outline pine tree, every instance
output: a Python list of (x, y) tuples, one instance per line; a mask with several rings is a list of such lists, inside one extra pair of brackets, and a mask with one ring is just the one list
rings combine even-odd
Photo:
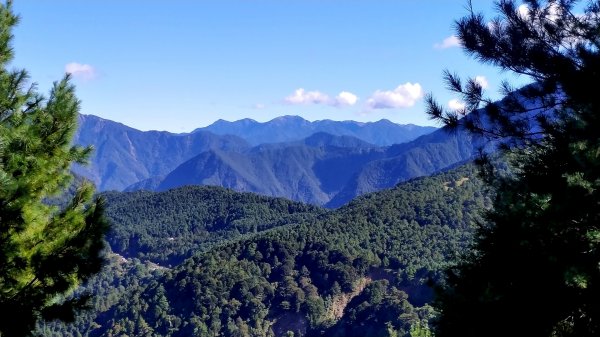
[[(71, 140), (77, 126), (79, 104), (68, 76), (55, 83), (47, 98), (37, 93), (35, 85), (28, 82), (28, 73), (24, 70), (9, 70), (8, 65), (14, 56), (11, 47), (11, 32), (19, 18), (12, 13), (10, 1), (0, 5), (0, 314), (0, 336), (27, 336), (38, 319), (71, 319), (75, 309), (85, 304), (86, 296), (69, 296), (71, 291), (82, 281), (99, 271), (103, 260), (99, 254), (103, 246), (103, 234), (106, 228), (102, 200), (93, 198), (94, 188), (90, 183), (83, 183), (69, 194), (65, 194), (71, 183), (70, 167), (72, 163), (84, 163), (91, 149), (72, 145)], [(52, 201), (62, 194), (65, 202)]]
[(456, 22), (456, 31), (464, 50), (481, 62), (531, 78), (533, 83), (516, 91), (504, 82), (502, 92), (508, 96), (498, 103), (486, 98), (480, 85), (473, 79), (462, 82), (459, 76), (446, 72), (445, 78), (450, 89), (461, 95), (467, 107), (460, 111), (445, 111), (430, 95), (428, 112), (432, 118), (441, 121), (450, 129), (460, 129), (488, 138), (501, 149), (500, 161), (482, 154), (480, 161), (483, 177), (497, 189), (494, 207), (479, 230), (473, 251), (457, 266), (448, 270), (446, 283), (437, 302), (441, 313), (436, 336), (600, 336), (600, 97), (597, 85), (600, 81), (600, 1), (583, 2), (571, 0), (527, 1), (520, 8), (515, 1), (504, 0), (495, 3), (498, 17), (489, 22), (469, 5), (469, 14)]

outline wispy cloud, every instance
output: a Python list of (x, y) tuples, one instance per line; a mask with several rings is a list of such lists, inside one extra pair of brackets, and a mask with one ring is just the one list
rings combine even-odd
[(385, 91), (379, 90), (375, 91), (366, 102), (367, 106), (372, 109), (379, 109), (402, 108), (412, 107), (417, 101), (423, 97), (424, 93), (420, 84), (408, 82), (400, 85), (394, 89)]
[(335, 98), (331, 98), (330, 96), (319, 91), (306, 91), (302, 88), (294, 90), (294, 93), (284, 98), (284, 102), (288, 104), (297, 105), (320, 104), (339, 107), (346, 106), (352, 106), (358, 101), (358, 97), (352, 93), (345, 91), (340, 92)]
[(455, 111), (464, 109), (466, 105), (465, 103), (460, 101), (457, 99), (452, 99), (448, 102), (448, 106), (450, 109)]
[(252, 106), (253, 109), (257, 109), (258, 110), (266, 108), (266, 105), (261, 103), (257, 103)]
[(92, 66), (88, 64), (83, 64), (75, 62), (72, 62), (65, 65), (65, 72), (71, 74), (75, 78), (85, 80), (91, 80), (96, 78), (97, 74), (96, 69)]
[(445, 49), (455, 47), (459, 47), (460, 45), (460, 41), (457, 36), (453, 35), (446, 38), (440, 43), (436, 43), (434, 44), (434, 48), (439, 49)]

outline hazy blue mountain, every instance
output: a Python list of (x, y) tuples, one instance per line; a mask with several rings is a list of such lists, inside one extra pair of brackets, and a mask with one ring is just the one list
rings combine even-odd
[[(242, 138), (232, 135), (218, 135), (202, 129), (186, 135), (154, 131), (143, 132), (112, 121), (93, 116), (81, 115), (79, 129), (75, 137), (75, 143), (96, 147), (89, 167), (75, 166), (73, 171), (95, 182), (99, 190), (164, 190), (190, 184), (222, 186), (241, 191), (247, 191), (332, 207), (337, 207), (362, 194), (387, 188), (412, 178), (431, 174), (454, 164), (471, 158), (477, 145), (464, 133), (447, 134), (442, 128), (405, 143), (388, 146), (379, 146), (351, 135), (336, 135), (320, 131), (298, 140), (275, 143), (265, 143), (252, 147)], [(328, 125), (339, 130), (371, 130), (373, 135), (385, 136), (388, 128), (400, 127), (388, 121), (368, 123), (321, 121), (309, 122), (299, 117), (284, 116), (264, 124), (247, 119), (230, 124), (241, 130), (250, 130), (248, 138), (262, 134), (266, 137), (288, 138), (320, 125)], [(381, 126), (381, 132), (376, 132), (376, 126)], [(225, 125), (227, 121), (212, 125)]]
[[(248, 119), (232, 122), (219, 121), (208, 127), (188, 134), (176, 134), (167, 132), (151, 131), (144, 132), (122, 124), (90, 115), (80, 115), (79, 129), (74, 138), (75, 143), (83, 145), (93, 145), (95, 149), (90, 165), (84, 167), (76, 165), (73, 171), (93, 181), (100, 190), (122, 190), (155, 189), (160, 181), (171, 171), (187, 160), (203, 152), (213, 149), (225, 151), (241, 151), (250, 147), (246, 142), (253, 144), (268, 142), (284, 142), (299, 141), (323, 130), (327, 130), (329, 134), (355, 136), (352, 141), (344, 146), (365, 146), (358, 139), (374, 144), (395, 143), (414, 138), (418, 135), (429, 132), (435, 128), (395, 124), (385, 120), (372, 123), (323, 121), (309, 122), (299, 117), (287, 116), (278, 118), (266, 123), (261, 123)], [(313, 137), (313, 142), (324, 141)]]
[(477, 150), (484, 145), (480, 140), (475, 139), (470, 135), (463, 132), (448, 133), (445, 129), (441, 129), (407, 143), (392, 146), (387, 148), (384, 157), (372, 161), (361, 167), (338, 194), (327, 203), (326, 207), (338, 207), (352, 200), (356, 196), (392, 187), (411, 178), (427, 176), (458, 163), (471, 159)]
[(231, 136), (219, 136), (207, 131), (201, 131), (190, 134), (180, 135), (167, 132), (150, 131), (143, 132), (115, 122), (90, 115), (80, 115), (79, 122), (79, 128), (74, 138), (75, 143), (83, 145), (93, 145), (95, 150), (91, 158), (89, 167), (75, 166), (73, 171), (93, 181), (97, 186), (99, 190), (121, 190), (132, 184), (151, 177), (164, 176), (183, 162), (209, 149), (240, 150), (248, 147), (247, 143), (239, 137)]
[(296, 200), (317, 204), (325, 204), (342, 189), (357, 170), (367, 163), (384, 155), (384, 149), (369, 144), (353, 137), (345, 136), (341, 137), (319, 133), (299, 142), (276, 144), (263, 144), (246, 151), (234, 152), (215, 149), (207, 151), (187, 161), (167, 175), (158, 187), (158, 191), (186, 185), (197, 184), (222, 186), (241, 191), (254, 192), (271, 196), (281, 196)]
[(341, 135), (352, 136), (372, 144), (383, 146), (402, 143), (412, 140), (422, 135), (433, 132), (437, 128), (420, 126), (410, 124), (406, 125), (397, 124), (385, 119), (375, 122), (364, 123), (353, 121), (341, 121), (323, 120), (311, 122), (297, 116), (282, 116), (267, 122), (261, 123), (251, 119), (244, 119), (232, 122), (220, 120), (204, 128), (198, 129), (194, 132), (203, 131), (210, 131), (216, 134), (225, 135), (235, 135), (243, 138), (253, 145), (301, 140), (315, 133), (323, 132), (335, 135)]
[(155, 176), (140, 181), (131, 185), (130, 185), (123, 190), (125, 192), (137, 191), (141, 190), (152, 191), (156, 190), (162, 181), (164, 180), (165, 176)]
[(323, 133), (318, 133), (301, 141), (275, 144), (263, 144), (244, 151), (226, 151), (215, 149), (204, 152), (184, 163), (168, 174), (156, 189), (163, 190), (191, 184), (223, 186), (239, 191), (254, 192), (266, 195), (284, 197), (295, 200), (331, 207), (341, 206), (359, 195), (395, 186), (399, 183), (413, 178), (428, 175), (471, 158), (480, 144), (473, 141), (472, 137), (462, 132), (448, 133), (441, 129), (407, 143), (385, 147), (379, 147), (349, 136), (335, 136)]

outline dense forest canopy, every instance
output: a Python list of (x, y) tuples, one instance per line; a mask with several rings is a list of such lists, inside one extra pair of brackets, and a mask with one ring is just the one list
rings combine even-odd
[(128, 258), (133, 257), (167, 266), (176, 265), (195, 252), (204, 251), (216, 243), (291, 223), (302, 223), (313, 219), (327, 212), (318, 207), (290, 201), (282, 198), (271, 198), (249, 193), (239, 193), (218, 187), (187, 186), (163, 192), (153, 192), (143, 191), (122, 193), (114, 192), (102, 193), (107, 201), (106, 217), (114, 224), (107, 239), (114, 251)]
[[(174, 211), (145, 222), (147, 240), (159, 253), (163, 247), (164, 234), (151, 228), (158, 228), (174, 214), (202, 214), (207, 224), (199, 236), (204, 237), (215, 219), (230, 218), (237, 228), (251, 228), (251, 232), (233, 237), (217, 234), (212, 245), (200, 250), (197, 244), (182, 245), (182, 256), (192, 256), (169, 268), (152, 263), (161, 259), (161, 255), (133, 255), (129, 258), (114, 257), (110, 267), (86, 286), (97, 293), (94, 310), (83, 314), (74, 325), (40, 324), (37, 331), (46, 336), (64, 336), (81, 334), (91, 336), (120, 334), (154, 336), (285, 336), (291, 334), (309, 336), (348, 336), (351, 330), (363, 336), (402, 335), (427, 330), (434, 311), (428, 304), (434, 293), (429, 283), (440, 279), (442, 269), (470, 244), (474, 226), (481, 220), (480, 211), (490, 206), (490, 195), (477, 177), (475, 168), (469, 165), (436, 176), (414, 180), (390, 190), (366, 195), (335, 211), (328, 211), (283, 200), (233, 192), (219, 188), (189, 187), (168, 191), (171, 201), (196, 194), (203, 195), (203, 202), (171, 202)], [(108, 215), (121, 213), (120, 202), (127, 199), (134, 208), (153, 207), (164, 194), (138, 192), (109, 195)], [(107, 239), (117, 243), (123, 238), (119, 223)], [(256, 224), (272, 224), (277, 212), (287, 222), (262, 227), (254, 234)], [(235, 208), (225, 207), (243, 201), (244, 217)], [(176, 228), (193, 237), (196, 232), (188, 232), (187, 224)], [(119, 254), (125, 254), (118, 244), (111, 248)], [(270, 204), (286, 206), (264, 211)], [(110, 205), (111, 200), (119, 202), (115, 207)]]

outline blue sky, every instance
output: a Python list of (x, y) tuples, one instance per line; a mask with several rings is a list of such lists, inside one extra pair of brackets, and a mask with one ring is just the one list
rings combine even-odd
[[(385, 118), (395, 122), (432, 125), (425, 115), (422, 95), (431, 92), (445, 105), (456, 98), (444, 88), (442, 73), (445, 68), (466, 76), (479, 77), (493, 95), (501, 80), (508, 76), (467, 56), (453, 40), (452, 22), (466, 13), (464, 1), (445, 0), (347, 1), (324, 0), (230, 1), (175, 1), (110, 0), (62, 1), (16, 0), (13, 8), (22, 18), (14, 34), (15, 66), (27, 69), (43, 93), (67, 71), (73, 73), (78, 95), (82, 102), (82, 113), (96, 115), (123, 123), (142, 130), (166, 130), (174, 132), (187, 132), (220, 119), (233, 120), (244, 118), (266, 121), (281, 115), (298, 115), (310, 120), (320, 119), (373, 121)], [(474, 8), (489, 13), (492, 1), (473, 0)]]

